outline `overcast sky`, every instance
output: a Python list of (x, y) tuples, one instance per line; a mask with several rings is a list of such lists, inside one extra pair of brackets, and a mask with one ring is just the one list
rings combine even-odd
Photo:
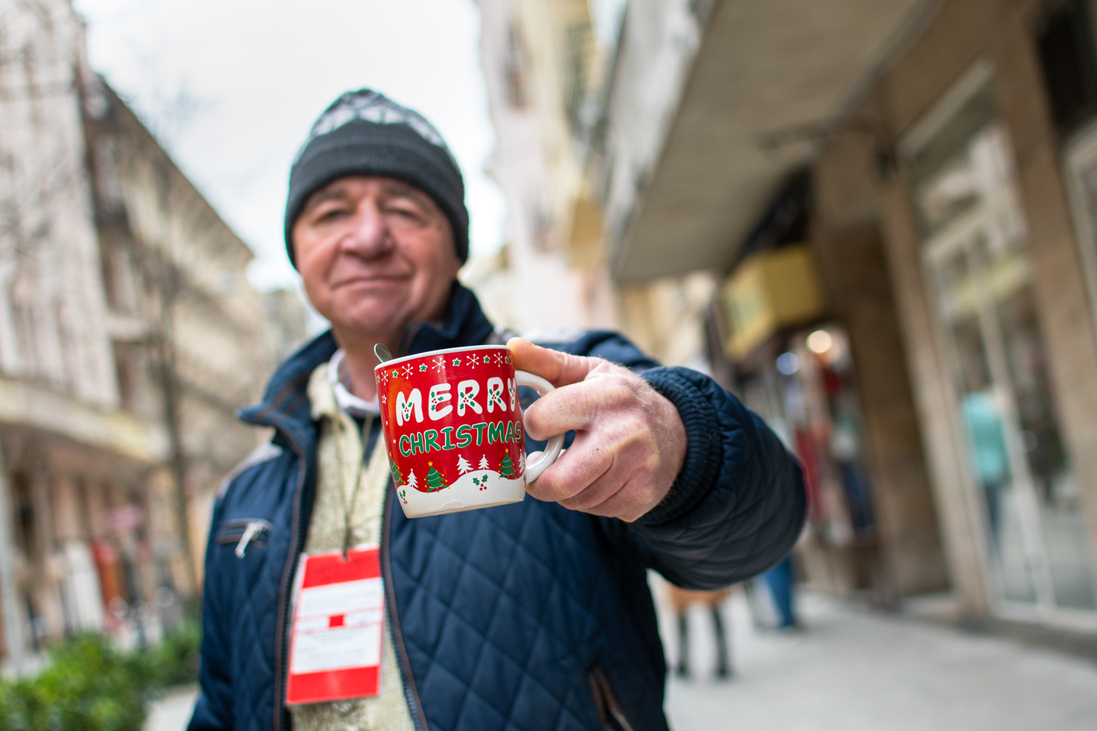
[(262, 0), (73, 0), (78, 12), (87, 20), (90, 63), (134, 107), (203, 194), (257, 254), (248, 276), (259, 289), (296, 285), (296, 276), (285, 257), (282, 222), (290, 163), (316, 117), (343, 91), (369, 86), (422, 113), (437, 126), (458, 159), (465, 176), (473, 253), (489, 253), (501, 246), (504, 236), (504, 204), (500, 191), (483, 173), (494, 144), (479, 56), (479, 16), (474, 0)]

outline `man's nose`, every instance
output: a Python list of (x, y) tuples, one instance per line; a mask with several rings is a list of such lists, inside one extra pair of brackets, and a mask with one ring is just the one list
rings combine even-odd
[(394, 243), (385, 218), (377, 204), (367, 200), (358, 205), (352, 218), (348, 223), (349, 227), (342, 241), (343, 249), (364, 258), (374, 258), (383, 255), (393, 248)]

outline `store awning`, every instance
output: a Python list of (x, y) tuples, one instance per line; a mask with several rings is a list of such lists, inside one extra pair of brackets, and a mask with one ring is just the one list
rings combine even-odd
[(811, 134), (838, 119), (889, 52), (911, 29), (920, 26), (937, 4), (934, 0), (768, 0), (764, 2), (721, 0), (714, 7), (658, 162), (634, 206), (634, 214), (620, 241), (611, 246), (610, 265), (617, 282), (632, 283), (704, 269), (726, 270), (738, 247), (788, 173), (809, 160), (815, 150)]

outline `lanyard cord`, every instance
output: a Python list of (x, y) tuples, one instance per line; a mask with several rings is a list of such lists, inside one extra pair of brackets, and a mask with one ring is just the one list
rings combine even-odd
[[(352, 535), (351, 524), (365, 469), (365, 452), (374, 417), (372, 413), (365, 418), (361, 434), (362, 462), (354, 464), (355, 476), (352, 490), (348, 500), (345, 487), (345, 479), (340, 480), (342, 502), (344, 517), (343, 558), (347, 560), (348, 552), (351, 546)], [(343, 434), (333, 434), (335, 443), (336, 457), (341, 475), (347, 469), (341, 445)], [(351, 419), (342, 412), (338, 412), (333, 420), (334, 429), (341, 432), (346, 428), (344, 419)]]

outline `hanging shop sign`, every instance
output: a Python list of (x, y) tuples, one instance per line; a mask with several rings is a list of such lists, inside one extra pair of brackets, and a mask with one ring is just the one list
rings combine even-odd
[(807, 245), (799, 244), (764, 251), (747, 257), (724, 283), (721, 295), (729, 331), (724, 344), (728, 356), (735, 361), (741, 361), (758, 346), (779, 330), (806, 324), (823, 316), (827, 310), (815, 265)]

